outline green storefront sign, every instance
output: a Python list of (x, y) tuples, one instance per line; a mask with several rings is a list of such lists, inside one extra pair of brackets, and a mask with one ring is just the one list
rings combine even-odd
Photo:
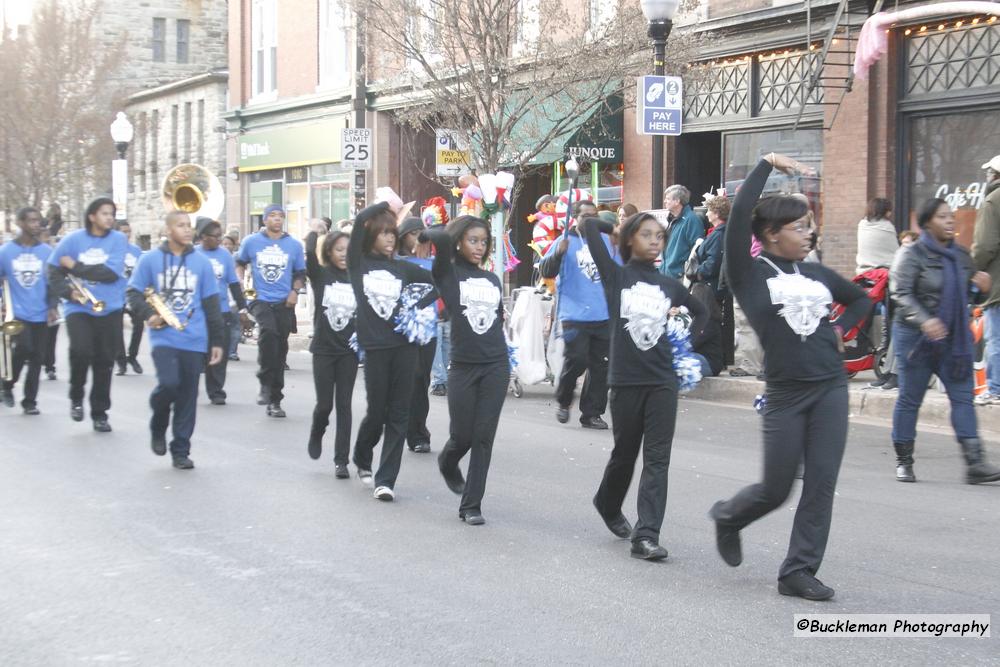
[(243, 134), (239, 139), (239, 171), (244, 172), (341, 162), (341, 132), (344, 126), (344, 120), (338, 120), (284, 128), (268, 131)]

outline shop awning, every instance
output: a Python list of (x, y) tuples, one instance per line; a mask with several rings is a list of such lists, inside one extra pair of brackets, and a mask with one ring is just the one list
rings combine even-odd
[[(507, 101), (508, 108), (518, 108), (527, 104), (531, 109), (517, 121), (507, 143), (504, 162), (511, 164), (520, 162), (519, 156), (529, 153), (537, 153), (529, 160), (529, 164), (546, 164), (562, 160), (572, 154), (604, 163), (623, 162), (623, 97), (619, 94), (603, 95), (601, 90), (595, 90), (592, 97), (595, 101), (593, 105), (581, 104), (580, 91), (562, 93), (543, 99), (529, 98), (530, 91), (519, 91)], [(586, 111), (567, 120), (567, 113), (585, 106)], [(562, 126), (558, 133), (553, 136), (553, 129)], [(540, 144), (545, 144), (541, 150), (535, 151)]]

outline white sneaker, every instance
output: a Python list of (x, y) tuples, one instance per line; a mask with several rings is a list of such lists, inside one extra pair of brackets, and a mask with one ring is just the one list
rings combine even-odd
[(394, 493), (392, 489), (384, 486), (380, 486), (374, 490), (374, 498), (382, 501), (389, 502), (394, 500)]
[(360, 482), (364, 485), (369, 487), (373, 486), (373, 478), (371, 470), (358, 468), (358, 478)]
[(997, 397), (988, 392), (983, 393), (974, 397), (974, 405), (991, 405), (995, 403)]

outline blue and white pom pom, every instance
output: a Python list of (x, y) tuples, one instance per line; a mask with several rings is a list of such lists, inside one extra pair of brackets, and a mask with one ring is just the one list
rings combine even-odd
[(508, 341), (507, 346), (509, 363), (511, 372), (515, 372), (518, 365), (517, 358), (517, 347)]
[(766, 393), (756, 395), (754, 400), (753, 405), (758, 414), (763, 415), (766, 408), (767, 402), (767, 397)]
[(435, 305), (431, 304), (423, 308), (417, 309), (418, 302), (431, 292), (434, 286), (424, 283), (411, 283), (405, 287), (400, 298), (401, 305), (395, 320), (396, 324), (395, 331), (402, 334), (412, 343), (424, 346), (437, 336), (437, 314)]
[(351, 336), (348, 342), (349, 347), (356, 355), (360, 361), (364, 361), (365, 354), (358, 341), (357, 333), (355, 331)]
[(680, 307), (677, 315), (668, 318), (667, 331), (667, 336), (672, 348), (673, 367), (678, 380), (678, 387), (680, 392), (685, 392), (695, 388), (702, 378), (701, 362), (693, 356), (693, 351), (690, 341), (690, 334), (689, 327), (692, 319), (688, 313), (686, 307)]

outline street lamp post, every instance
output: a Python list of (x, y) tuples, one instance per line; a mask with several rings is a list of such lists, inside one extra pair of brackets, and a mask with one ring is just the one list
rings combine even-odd
[[(672, 21), (679, 4), (679, 0), (641, 0), (640, 4), (644, 15), (648, 22), (648, 35), (652, 41), (654, 54), (654, 74), (661, 77), (664, 73), (665, 46), (672, 27)], [(663, 205), (664, 177), (664, 137), (660, 135), (652, 135), (652, 177), (651, 210), (661, 209)]]
[(112, 195), (116, 205), (116, 220), (127, 220), (127, 203), (128, 181), (126, 153), (134, 135), (134, 129), (124, 112), (118, 112), (115, 119), (111, 124), (110, 132), (119, 158), (112, 161)]

